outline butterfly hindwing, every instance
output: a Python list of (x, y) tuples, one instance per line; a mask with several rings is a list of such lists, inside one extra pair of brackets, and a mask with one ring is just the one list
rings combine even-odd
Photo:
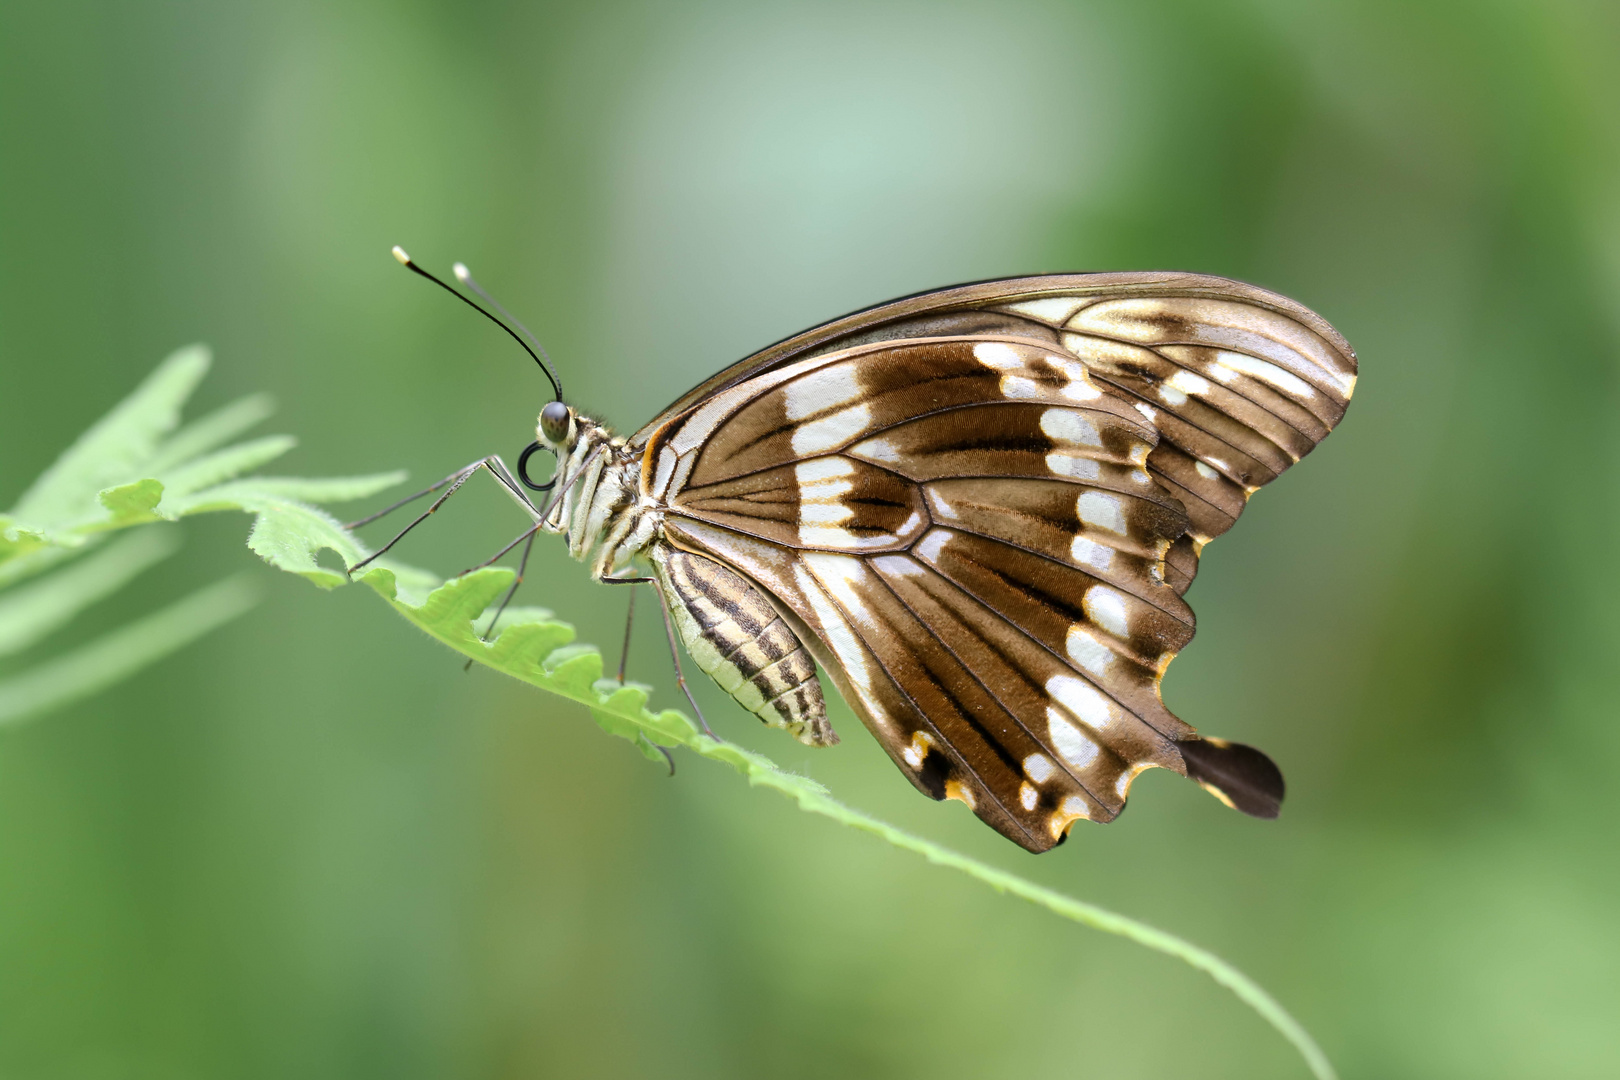
[[(932, 798), (958, 798), (999, 832), (1032, 851), (1052, 847), (1077, 817), (1110, 820), (1123, 804), (1122, 785), (1143, 766), (1092, 738), (1063, 711), (1050, 715), (1048, 683), (1069, 671), (1061, 662), (993, 616), (934, 571), (907, 555), (864, 557), (822, 552), (792, 552), (695, 521), (671, 525), (671, 537), (772, 583), (777, 600), (788, 610), (848, 701), (911, 781)], [(1164, 740), (1145, 728), (1137, 737), (1164, 755)], [(1067, 764), (1050, 745), (1054, 737), (1077, 764)]]

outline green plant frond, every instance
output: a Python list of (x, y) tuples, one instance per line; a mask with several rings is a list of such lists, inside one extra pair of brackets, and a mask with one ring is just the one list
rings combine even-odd
[(283, 455), (296, 445), (296, 438), (284, 435), (274, 435), (244, 442), (194, 459), (159, 474), (167, 499), (188, 495), (215, 486), (258, 468)]
[[(303, 536), (326, 535), (348, 566), (362, 556), (338, 523), (311, 503), (360, 499), (401, 481), (404, 474), (314, 479), (243, 476), (284, 454), (296, 441), (279, 434), (226, 445), (270, 413), (267, 396), (244, 397), (179, 430), (180, 410), (209, 367), (207, 350), (196, 347), (175, 352), (129, 396), (71, 445), (0, 520), (0, 590), (0, 651), (0, 656), (20, 652), (67, 625), (81, 610), (113, 593), (179, 544), (172, 531), (144, 529), (89, 555), (113, 531), (219, 510), (246, 511), (273, 522), (296, 522)], [(0, 725), (25, 720), (110, 686), (249, 609), (252, 590), (242, 581), (221, 582), (95, 641), (71, 641), (69, 651), (0, 681)], [(273, 525), (255, 532), (254, 549), (274, 563), (329, 586), (345, 580), (339, 571), (286, 563), (282, 551), (295, 563), (304, 549), (278, 541)]]
[(402, 482), (407, 475), (403, 470), (384, 473), (326, 478), (252, 477), (223, 484), (188, 496), (180, 505), (185, 513), (198, 513), (222, 503), (240, 503), (222, 508), (249, 509), (254, 502), (296, 502), (320, 504), (351, 501), (370, 496)]
[[(347, 573), (320, 566), (316, 558), (323, 549), (332, 551), (346, 568), (368, 556), (369, 551), (331, 515), (318, 508), (272, 493), (253, 496), (237, 495), (234, 505), (257, 513), (248, 541), (249, 548), (276, 567), (302, 576), (326, 590), (348, 583)], [(365, 478), (352, 478), (356, 484)]]
[[(1067, 896), (948, 849), (842, 804), (820, 783), (784, 770), (763, 755), (706, 735), (680, 710), (650, 710), (648, 687), (603, 678), (603, 658), (595, 647), (575, 642), (575, 630), (544, 609), (507, 610), (490, 641), (481, 640), (485, 611), (509, 586), (515, 576), (508, 568), (483, 568), (444, 583), (422, 571), (384, 562), (353, 576), (373, 589), (403, 617), (443, 644), (495, 670), (583, 706), (605, 731), (630, 741), (650, 759), (663, 761), (661, 747), (682, 748), (735, 769), (753, 786), (769, 788), (795, 801), (801, 809), (867, 833), (1071, 920), (1125, 938), (1174, 957), (1206, 973), (1235, 994), (1296, 1047), (1318, 1080), (1333, 1080), (1334, 1069), (1311, 1037), (1260, 985), (1215, 955), (1151, 926)], [(329, 519), (271, 508), (257, 518), (250, 545), (275, 564), (330, 587), (346, 580), (316, 566), (320, 550), (331, 549), (350, 563), (367, 554), (359, 542)]]
[(93, 641), (0, 682), (0, 726), (28, 720), (108, 688), (246, 612), (257, 600), (259, 590), (242, 577), (232, 577), (208, 586), (171, 605)]
[(0, 657), (24, 650), (68, 622), (82, 610), (117, 591), (144, 570), (172, 554), (180, 547), (179, 537), (169, 530), (141, 530), (117, 541), (56, 573), (0, 596)]
[[(243, 399), (163, 440), (178, 426), (180, 409), (208, 368), (207, 351), (195, 347), (174, 353), (132, 394), (64, 452), (0, 521), (0, 588), (50, 570), (115, 529), (226, 509), (254, 514), (248, 546), (271, 564), (329, 589), (349, 582), (347, 571), (320, 565), (321, 554), (328, 551), (348, 568), (370, 552), (332, 516), (314, 504), (366, 497), (401, 481), (404, 473), (311, 480), (240, 475), (286, 452), (292, 440), (275, 436), (218, 448), (264, 417), (268, 404), (261, 398)], [(662, 761), (666, 748), (681, 748), (733, 768), (751, 783), (793, 799), (801, 809), (864, 831), (1062, 916), (1172, 955), (1214, 977), (1293, 1043), (1319, 1080), (1333, 1078), (1331, 1065), (1307, 1033), (1258, 985), (1217, 957), (1162, 931), (1063, 895), (905, 832), (840, 803), (820, 784), (782, 769), (764, 756), (706, 735), (680, 710), (650, 710), (648, 687), (604, 679), (600, 651), (575, 641), (574, 629), (542, 608), (508, 609), (486, 643), (477, 623), (514, 578), (510, 569), (485, 567), (448, 582), (404, 565), (379, 561), (357, 576), (415, 626), (473, 660), (583, 706), (604, 730), (629, 741), (650, 759)], [(248, 610), (256, 591), (234, 577), (0, 682), (0, 725), (17, 723), (105, 689)], [(22, 648), (64, 624), (77, 611), (111, 593), (158, 557), (160, 540), (134, 547), (137, 535), (5, 599), (0, 606), (0, 643)]]
[(255, 394), (238, 399), (183, 427), (159, 447), (145, 467), (154, 475), (159, 475), (222, 445), (268, 418), (274, 411), (274, 400), (267, 394)]
[(99, 492), (97, 500), (104, 512), (100, 517), (82, 521), (70, 532), (57, 536), (71, 542), (101, 532), (111, 531), (163, 519), (156, 509), (164, 494), (163, 484), (158, 479), (146, 478)]
[(52, 550), (84, 547), (106, 532), (205, 512), (236, 510), (256, 513), (273, 508), (312, 510), (305, 504), (342, 501), (369, 496), (404, 479), (401, 472), (359, 477), (307, 479), (242, 476), (286, 453), (296, 442), (290, 436), (274, 435), (222, 446), (269, 415), (271, 401), (261, 394), (240, 399), (171, 434), (179, 426), (180, 410), (209, 367), (209, 355), (203, 347), (191, 347), (172, 354), (130, 395), (70, 446), (27, 490), (14, 509), (0, 516), (0, 588), (49, 569), (66, 557), (49, 555)]
[(10, 514), (13, 518), (50, 531), (65, 530), (94, 508), (97, 493), (142, 477), (142, 468), (157, 450), (160, 440), (178, 425), (181, 408), (210, 367), (210, 353), (203, 346), (193, 346), (173, 352), (138, 388), (75, 441), (26, 491)]
[(31, 525), (10, 515), (0, 514), (0, 572), (9, 571), (4, 580), (13, 581), (40, 571), (56, 561), (49, 558), (35, 559), (30, 557), (49, 551), (52, 547), (52, 536), (49, 530)]

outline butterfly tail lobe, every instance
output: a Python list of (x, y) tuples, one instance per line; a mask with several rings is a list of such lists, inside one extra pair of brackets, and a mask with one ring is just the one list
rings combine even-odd
[(1187, 775), (1228, 806), (1257, 818), (1276, 819), (1285, 794), (1285, 783), (1281, 772), (1268, 756), (1253, 747), (1216, 738), (1183, 741), (1177, 745), (1187, 768)]

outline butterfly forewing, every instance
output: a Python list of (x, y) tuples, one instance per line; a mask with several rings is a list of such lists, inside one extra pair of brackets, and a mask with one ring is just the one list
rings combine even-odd
[(1203, 544), (1232, 525), (1250, 494), (1310, 451), (1341, 417), (1354, 383), (1354, 354), (1320, 318), (1279, 297), (1221, 279), (1146, 275), (1080, 275), (986, 283), (908, 299), (837, 321), (770, 348), (698, 388), (630, 441), (643, 450), (642, 491), (662, 508), (665, 539), (733, 567), (768, 594), (903, 771), (928, 795), (959, 798), (1001, 833), (1036, 852), (1059, 842), (1075, 819), (1111, 820), (1122, 808), (1133, 776), (1155, 765), (1187, 773), (1254, 814), (1273, 812), (1282, 790), (1263, 754), (1211, 742), (1189, 757), (1178, 748), (1197, 735), (1161, 704), (1158, 685), (1168, 661), (1192, 638), (1193, 616), (1182, 599)]
[(1230, 282), (1226, 285), (1242, 299), (1201, 296), (1140, 297), (1086, 300), (1065, 315), (1067, 303), (1015, 302), (1005, 309), (1035, 318), (1059, 333), (1061, 346), (1093, 369), (1099, 381), (1128, 395), (1156, 426), (1162, 438), (1148, 464), (1156, 479), (1183, 503), (1191, 520), (1188, 540), (1171, 563), (1176, 586), (1183, 592), (1196, 568), (1196, 548), (1232, 526), (1248, 496), (1304, 456), (1328, 434), (1346, 410), (1356, 377), (1355, 357), (1341, 337), (1315, 315), (1282, 298)]

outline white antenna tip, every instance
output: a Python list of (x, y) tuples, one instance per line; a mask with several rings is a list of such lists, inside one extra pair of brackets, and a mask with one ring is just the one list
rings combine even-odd
[(457, 279), (464, 284), (471, 278), (470, 272), (464, 263), (456, 262), (452, 268), (454, 274)]
[(401, 265), (409, 265), (411, 261), (409, 256), (402, 247), (395, 245), (392, 249), (392, 255)]

